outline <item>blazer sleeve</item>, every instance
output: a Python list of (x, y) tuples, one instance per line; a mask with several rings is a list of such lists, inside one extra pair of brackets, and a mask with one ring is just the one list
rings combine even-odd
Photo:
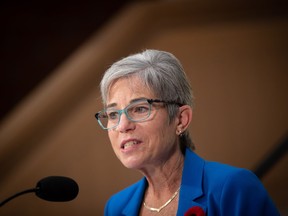
[(252, 216), (278, 216), (280, 215), (278, 211), (273, 203), (264, 187), (260, 181), (252, 172), (245, 169), (238, 169), (238, 171), (229, 176), (226, 180), (223, 186), (222, 191), (220, 198), (220, 215), (225, 216), (245, 216), (243, 215)]

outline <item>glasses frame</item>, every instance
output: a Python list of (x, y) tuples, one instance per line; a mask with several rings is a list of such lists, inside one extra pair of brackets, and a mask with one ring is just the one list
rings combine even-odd
[(95, 114), (95, 118), (96, 118), (99, 125), (105, 130), (109, 130), (115, 128), (119, 125), (121, 117), (122, 114), (124, 113), (129, 121), (136, 122), (140, 122), (144, 121), (149, 118), (151, 114), (152, 105), (153, 103), (157, 103), (174, 104), (179, 106), (183, 106), (183, 104), (177, 102), (171, 101), (166, 101), (158, 99), (142, 99), (137, 101), (137, 102), (142, 101), (147, 101), (149, 104), (149, 113), (147, 116), (147, 117), (137, 120), (135, 120), (131, 119), (127, 111), (127, 107), (128, 108), (134, 103), (132, 103), (128, 105), (123, 109), (119, 110), (115, 110), (118, 114), (119, 115), (117, 124), (113, 126), (108, 128), (103, 125), (99, 117), (100, 113), (102, 112), (106, 112), (106, 109), (103, 110), (98, 112)]

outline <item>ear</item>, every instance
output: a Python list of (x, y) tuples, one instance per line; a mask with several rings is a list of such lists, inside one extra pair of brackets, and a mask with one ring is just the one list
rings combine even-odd
[(189, 126), (192, 120), (192, 108), (188, 105), (184, 105), (179, 108), (178, 120), (177, 129), (178, 133), (183, 133)]

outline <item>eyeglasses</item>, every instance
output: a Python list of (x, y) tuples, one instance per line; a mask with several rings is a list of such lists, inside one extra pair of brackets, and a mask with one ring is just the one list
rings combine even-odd
[(152, 106), (153, 103), (157, 103), (174, 104), (180, 106), (182, 106), (182, 104), (175, 102), (159, 100), (160, 99), (139, 99), (129, 104), (128, 106), (121, 110), (118, 110), (114, 108), (108, 108), (96, 113), (95, 116), (99, 124), (103, 129), (107, 130), (112, 129), (118, 126), (120, 122), (121, 115), (124, 113), (129, 120), (133, 122), (141, 122), (147, 120), (151, 114)]

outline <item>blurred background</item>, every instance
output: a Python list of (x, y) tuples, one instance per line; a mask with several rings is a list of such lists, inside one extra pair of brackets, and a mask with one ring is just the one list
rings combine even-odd
[(208, 160), (213, 160), (250, 169), (258, 175), (282, 214), (288, 215), (287, 189), (288, 175), (287, 139), (288, 125), (288, 74), (287, 70), (288, 62), (288, 8), (286, 1), (234, 1), (166, 0), (134, 1), (130, 0), (90, 1), (0, 1), (0, 21), (1, 25), (0, 44), (1, 97), (0, 116), (0, 201), (15, 193), (35, 186), (38, 181), (44, 177), (54, 175), (69, 176), (78, 182), (80, 189), (78, 197), (73, 201), (65, 203), (55, 203), (41, 200), (32, 194), (21, 196), (0, 208), (0, 215), (71, 215), (102, 215), (105, 203), (111, 195), (141, 178), (140, 174), (133, 170), (128, 170), (121, 165), (114, 155), (105, 131), (101, 130), (94, 118), (94, 113), (102, 108), (99, 92), (99, 83), (104, 71), (115, 61), (130, 54), (146, 49), (159, 49), (171, 52), (181, 61), (191, 81), (196, 100), (192, 124), (190, 129), (196, 146), (196, 153)]

